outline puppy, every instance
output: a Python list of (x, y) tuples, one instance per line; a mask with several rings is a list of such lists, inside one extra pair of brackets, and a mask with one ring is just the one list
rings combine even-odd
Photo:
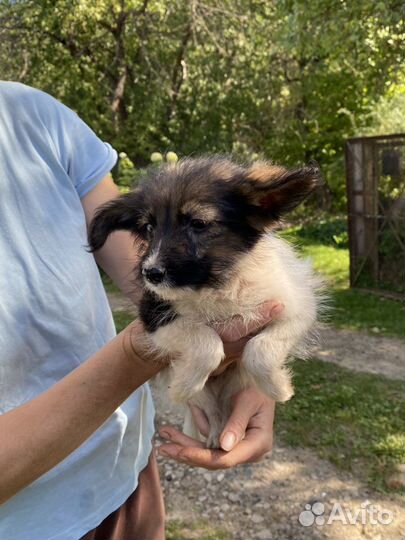
[[(135, 271), (143, 289), (140, 316), (154, 346), (177, 359), (163, 373), (163, 384), (169, 388), (169, 395), (175, 402), (196, 404), (205, 412), (210, 426), (207, 447), (218, 447), (220, 435), (230, 412), (230, 398), (239, 390), (253, 384), (277, 401), (286, 401), (294, 394), (287, 360), (290, 354), (303, 356), (321, 304), (321, 282), (313, 272), (310, 263), (297, 257), (290, 245), (273, 234), (271, 230), (281, 217), (302, 202), (322, 182), (319, 170), (316, 166), (288, 169), (264, 161), (243, 166), (223, 157), (205, 157), (196, 159), (187, 159), (149, 171), (144, 182), (132, 192), (123, 195), (98, 209), (90, 228), (89, 243), (92, 251), (100, 249), (114, 230), (129, 230), (140, 240), (141, 260)], [(247, 323), (256, 317), (259, 303), (273, 299), (283, 302), (284, 310), (278, 318), (247, 343), (241, 361), (226, 370), (221, 376), (208, 378), (224, 358), (223, 342), (209, 324), (239, 316)], [(189, 409), (185, 421), (185, 431), (192, 436), (197, 435)]]

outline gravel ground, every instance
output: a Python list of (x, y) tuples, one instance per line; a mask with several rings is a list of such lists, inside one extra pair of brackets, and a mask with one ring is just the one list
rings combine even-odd
[[(293, 449), (276, 444), (273, 452), (260, 463), (245, 465), (227, 471), (208, 471), (204, 469), (192, 468), (168, 459), (158, 458), (169, 521), (176, 520), (191, 524), (201, 519), (205, 520), (215, 527), (222, 528), (229, 532), (229, 538), (235, 540), (273, 539), (278, 540), (311, 540), (319, 538), (337, 540), (405, 540), (405, 514), (402, 501), (399, 495), (388, 496), (374, 492), (353, 476), (336, 469), (329, 461), (321, 460), (308, 449)], [(157, 427), (167, 423), (181, 425), (181, 417), (163, 408), (155, 395), (157, 406)], [(361, 511), (354, 525), (349, 524), (350, 512), (352, 516)], [(379, 523), (379, 515), (390, 524)], [(312, 523), (316, 517), (320, 524)], [(312, 506), (319, 501), (323, 505)], [(312, 505), (308, 511), (306, 505)], [(314, 515), (312, 509), (320, 515)]]

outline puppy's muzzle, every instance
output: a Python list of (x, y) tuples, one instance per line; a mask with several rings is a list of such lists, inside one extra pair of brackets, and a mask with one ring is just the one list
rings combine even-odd
[(142, 274), (145, 278), (146, 279), (153, 284), (159, 284), (163, 282), (166, 276), (166, 273), (164, 269), (157, 267), (153, 267), (151, 268), (143, 268), (142, 270)]

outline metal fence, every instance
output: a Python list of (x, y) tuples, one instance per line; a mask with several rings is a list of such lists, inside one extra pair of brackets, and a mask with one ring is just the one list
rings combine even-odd
[(401, 294), (405, 293), (405, 134), (353, 138), (346, 141), (346, 173), (349, 215), (350, 275), (351, 286), (372, 289), (381, 289)]

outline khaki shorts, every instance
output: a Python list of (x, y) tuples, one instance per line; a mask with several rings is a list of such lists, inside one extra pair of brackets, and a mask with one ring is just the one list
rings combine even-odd
[(127, 499), (125, 503), (101, 522), (99, 526), (87, 533), (81, 540), (165, 540), (164, 526), (165, 516), (163, 498), (156, 458), (152, 451), (147, 467), (140, 473), (138, 486), (134, 493)]

